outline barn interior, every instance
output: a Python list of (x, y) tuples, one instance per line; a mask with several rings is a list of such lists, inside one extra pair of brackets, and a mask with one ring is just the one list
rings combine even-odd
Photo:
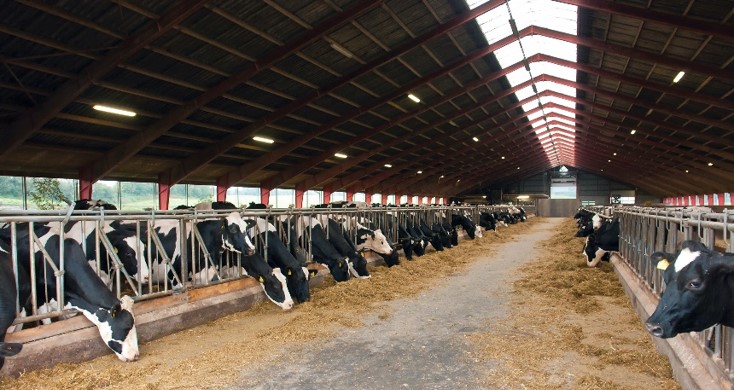
[[(92, 185), (99, 180), (155, 182), (163, 199), (172, 186), (185, 183), (216, 185), (219, 194), (234, 186), (330, 193), (402, 194), (439, 199), (484, 196), (499, 202), (504, 194), (550, 195), (550, 185), (562, 168), (595, 187), (601, 199), (633, 191), (647, 203), (681, 195), (722, 193), (732, 189), (734, 131), (732, 93), (734, 89), (732, 4), (727, 0), (652, 1), (642, 0), (465, 1), (461, 0), (384, 1), (164, 1), (122, 0), (89, 2), (20, 0), (3, 2), (0, 83), (0, 126), (5, 137), (0, 147), (0, 174), (79, 179), (80, 198), (93, 198)], [(167, 200), (161, 199), (159, 208), (168, 208)]]

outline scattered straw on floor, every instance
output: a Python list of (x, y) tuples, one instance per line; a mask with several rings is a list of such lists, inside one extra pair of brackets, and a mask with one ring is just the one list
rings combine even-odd
[(376, 313), (380, 319), (390, 317), (382, 302), (413, 296), (439, 283), (442, 277), (457, 273), (481, 255), (486, 255), (492, 246), (509, 241), (539, 222), (540, 218), (531, 218), (527, 222), (509, 226), (496, 232), (485, 232), (482, 239), (461, 241), (459, 247), (431, 253), (411, 261), (403, 260), (399, 267), (371, 267), (372, 278), (365, 280), (354, 279), (341, 283), (326, 282), (312, 291), (311, 301), (297, 306), (287, 313), (267, 302), (247, 311), (227, 316), (198, 327), (179, 332), (141, 345), (141, 358), (138, 362), (124, 363), (109, 355), (80, 364), (65, 364), (24, 374), (18, 378), (0, 377), (0, 388), (18, 390), (52, 388), (94, 389), (98, 388), (193, 389), (221, 387), (230, 384), (237, 378), (241, 366), (267, 363), (273, 352), (294, 344), (325, 339), (340, 327), (360, 327), (365, 313)]
[(550, 239), (538, 244), (543, 256), (522, 268), (520, 278), (514, 283), (513, 304), (507, 319), (487, 325), (488, 332), (470, 336), (480, 352), (480, 360), (497, 362), (498, 368), (487, 374), (485, 381), (486, 388), (502, 387), (536, 389), (638, 389), (643, 388), (676, 389), (680, 386), (673, 380), (671, 368), (666, 358), (656, 353), (654, 346), (629, 302), (610, 264), (604, 262), (598, 268), (587, 268), (581, 250), (584, 240), (573, 236), (577, 228), (571, 218)]

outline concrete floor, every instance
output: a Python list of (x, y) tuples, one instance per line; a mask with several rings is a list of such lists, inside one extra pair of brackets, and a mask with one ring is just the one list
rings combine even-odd
[[(346, 329), (330, 341), (318, 344), (308, 343), (283, 353), (281, 363), (258, 369), (244, 369), (239, 380), (231, 388), (269, 389), (475, 389), (480, 387), (478, 379), (492, 367), (478, 363), (472, 356), (472, 349), (464, 336), (480, 331), (479, 326), (491, 318), (496, 320), (506, 316), (508, 296), (517, 268), (540, 255), (533, 244), (550, 237), (563, 222), (563, 218), (548, 218), (518, 239), (497, 245), (495, 252), (474, 263), (463, 273), (451, 276), (435, 287), (409, 299), (398, 300), (388, 303), (393, 315), (383, 320), (374, 315), (365, 319), (366, 326), (355, 329)], [(461, 245), (453, 250), (460, 254)]]

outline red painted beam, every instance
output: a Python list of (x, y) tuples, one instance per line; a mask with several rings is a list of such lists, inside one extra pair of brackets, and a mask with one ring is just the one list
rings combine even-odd
[(603, 51), (607, 53), (624, 56), (637, 60), (648, 61), (654, 64), (662, 65), (674, 69), (673, 75), (682, 70), (692, 71), (701, 75), (701, 76), (722, 79), (730, 82), (734, 81), (734, 71), (731, 71), (685, 60), (681, 60), (647, 51), (617, 45), (591, 38), (577, 36), (537, 26), (529, 27), (534, 34), (557, 39), (576, 44)]
[(589, 9), (598, 11), (602, 11), (617, 15), (628, 17), (648, 22), (654, 22), (667, 25), (675, 28), (692, 31), (723, 38), (730, 41), (734, 41), (734, 27), (728, 24), (717, 23), (712, 21), (706, 21), (680, 15), (660, 12), (646, 8), (626, 5), (605, 0), (553, 0), (558, 2), (570, 4)]
[(197, 12), (209, 0), (187, 0), (178, 2), (161, 17), (157, 20), (150, 21), (135, 34), (130, 36), (120, 43), (117, 48), (113, 49), (103, 58), (77, 73), (78, 77), (67, 81), (58, 88), (40, 105), (20, 116), (3, 131), (3, 141), (0, 145), (0, 158), (4, 157), (39, 130), (84, 92), (88, 88), (122, 63), (137, 53), (143, 48), (163, 35), (169, 30)]

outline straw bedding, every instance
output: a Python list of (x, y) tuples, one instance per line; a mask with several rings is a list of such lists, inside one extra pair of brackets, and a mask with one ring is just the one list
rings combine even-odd
[[(372, 279), (337, 283), (328, 281), (312, 291), (312, 300), (286, 313), (267, 302), (252, 309), (225, 317), (204, 325), (164, 337), (141, 345), (141, 360), (131, 363), (120, 363), (112, 354), (79, 364), (60, 364), (53, 368), (26, 373), (18, 378), (0, 377), (0, 387), (20, 390), (46, 388), (137, 388), (154, 389), (211, 388), (230, 385), (237, 377), (241, 366), (266, 364), (279, 351), (296, 343), (323, 340), (343, 327), (360, 327), (368, 313), (387, 320), (391, 315), (384, 302), (412, 296), (432, 287), (442, 277), (460, 272), (470, 263), (493, 248), (532, 228), (542, 218), (531, 218), (528, 222), (511, 226), (496, 233), (486, 232), (483, 239), (462, 241), (459, 247), (441, 252), (434, 252), (392, 268), (371, 267)], [(471, 335), (479, 358), (500, 361), (497, 371), (487, 373), (486, 386), (494, 389), (499, 382), (513, 388), (576, 388), (583, 389), (678, 388), (670, 376), (670, 368), (665, 359), (657, 355), (629, 305), (610, 266), (587, 270), (580, 256), (581, 241), (573, 237), (573, 223), (569, 218), (568, 227), (541, 245), (548, 256), (527, 267), (515, 285), (512, 313), (503, 323), (490, 324), (491, 332)], [(570, 378), (566, 370), (583, 365), (583, 369), (573, 369)]]

